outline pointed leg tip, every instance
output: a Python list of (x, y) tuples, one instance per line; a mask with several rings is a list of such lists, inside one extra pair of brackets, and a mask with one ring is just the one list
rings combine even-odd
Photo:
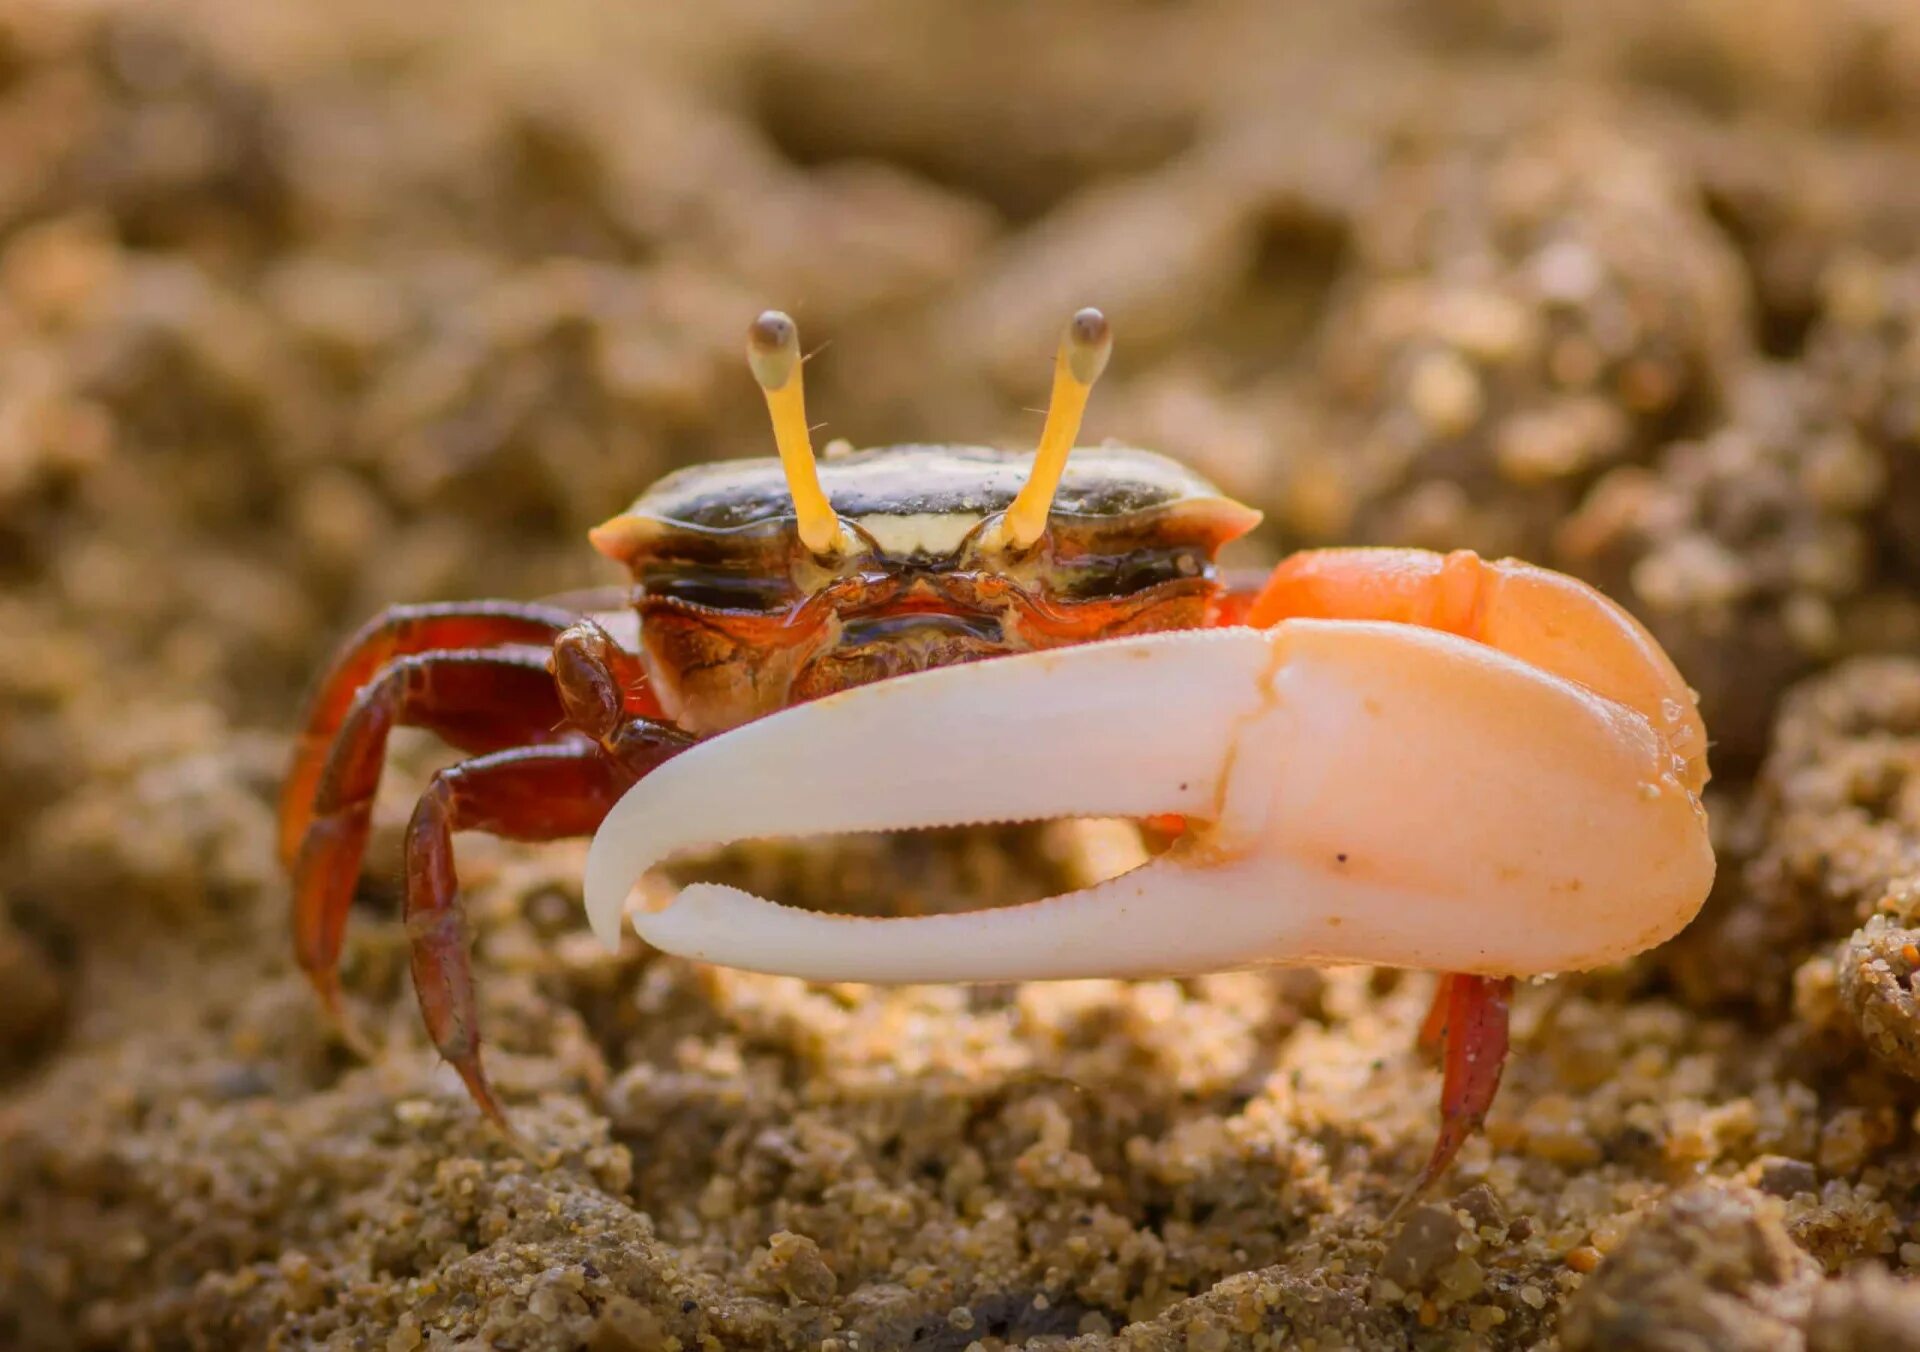
[(478, 1078), (479, 1089), (475, 1089), (476, 1079), (467, 1079), (463, 1072), (469, 1089), (486, 1120), (505, 1145), (528, 1164), (538, 1167), (546, 1167), (545, 1152), (517, 1128), (512, 1123), (482, 1076)]
[(309, 972), (308, 977), (322, 1010), (323, 1015), (333, 1036), (358, 1059), (369, 1062), (379, 1059), (379, 1046), (363, 1032), (348, 1013), (342, 989), (335, 972)]
[(1386, 1216), (1384, 1225), (1389, 1228), (1397, 1224), (1411, 1207), (1425, 1198), (1449, 1170), (1474, 1126), (1462, 1128), (1457, 1123), (1445, 1122), (1426, 1164)]
[(1508, 1022), (1513, 979), (1444, 974), (1437, 988), (1434, 1003), (1422, 1025), (1421, 1042), (1431, 1039), (1442, 1056), (1443, 1078), (1439, 1133), (1427, 1162), (1410, 1189), (1387, 1217), (1391, 1225), (1444, 1176), (1467, 1141), (1481, 1129), (1498, 1089), (1509, 1046)]
[(544, 1151), (518, 1130), (503, 1121), (495, 1123), (496, 1128), (506, 1144), (527, 1164), (540, 1168), (546, 1167), (548, 1162)]
[(476, 1053), (450, 1059), (473, 1101), (487, 1121), (520, 1153), (532, 1159), (530, 1145), (513, 1126), (493, 1089)]
[(1385, 1230), (1392, 1231), (1399, 1225), (1407, 1211), (1424, 1196), (1430, 1184), (1424, 1175), (1412, 1184), (1399, 1198), (1383, 1219), (1382, 1225)]

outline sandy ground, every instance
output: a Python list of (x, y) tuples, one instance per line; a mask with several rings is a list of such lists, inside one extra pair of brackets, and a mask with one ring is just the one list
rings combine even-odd
[[(0, 4), (0, 1347), (689, 1349), (1916, 1348), (1920, 1333), (1920, 535), (1920, 13), (1868, 0), (1361, 3), (711, 4), (65, 3)], [(484, 1129), (418, 1030), (395, 912), (398, 827), (439, 753), (402, 739), (352, 930), (345, 980), (386, 1054), (362, 1065), (327, 1038), (292, 963), (269, 811), (301, 689), (337, 637), (389, 600), (546, 593), (611, 580), (581, 535), (668, 467), (768, 449), (738, 345), (746, 317), (779, 303), (826, 349), (808, 369), (814, 415), (851, 440), (1028, 440), (1060, 318), (1089, 301), (1113, 314), (1122, 342), (1087, 429), (1178, 453), (1270, 516), (1238, 563), (1324, 542), (1394, 542), (1519, 553), (1599, 581), (1655, 627), (1701, 692), (1714, 737), (1721, 886), (1687, 935), (1623, 968), (1523, 989), (1502, 1100), (1437, 1197), (1391, 1231), (1382, 1222), (1432, 1140), (1437, 1076), (1410, 1047), (1430, 978), (1350, 971), (971, 990), (816, 988), (595, 947), (578, 914), (579, 849), (462, 839), (495, 1076), (541, 1159), (525, 1161)], [(1060, 830), (740, 854), (716, 865), (824, 906), (980, 904), (1057, 887), (1098, 843)]]

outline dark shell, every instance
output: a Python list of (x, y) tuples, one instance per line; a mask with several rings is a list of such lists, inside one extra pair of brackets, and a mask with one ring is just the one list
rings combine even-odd
[[(846, 518), (923, 515), (984, 517), (1008, 507), (1031, 470), (1033, 454), (973, 446), (905, 445), (870, 449), (822, 459), (818, 465), (823, 486), (836, 511)], [(791, 517), (793, 504), (777, 457), (711, 463), (682, 470), (662, 478), (630, 507), (626, 515), (706, 530), (730, 530)], [(1053, 515), (1073, 517), (1121, 517), (1192, 500), (1224, 500), (1218, 488), (1180, 463), (1149, 450), (1113, 446), (1075, 449), (1051, 508)]]

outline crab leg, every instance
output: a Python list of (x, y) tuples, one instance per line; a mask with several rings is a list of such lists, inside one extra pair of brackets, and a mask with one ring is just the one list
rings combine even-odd
[[(292, 873), (296, 956), (335, 1025), (346, 1031), (336, 971), (352, 895), (370, 832), (373, 803), (381, 775), (388, 736), (394, 726), (427, 726), (462, 744), (490, 741), (552, 741), (563, 716), (543, 654), (509, 648), (417, 654), (390, 662), (353, 699), (315, 783)], [(506, 735), (489, 736), (485, 730), (498, 725)]]
[(1443, 978), (1434, 1010), (1440, 1016), (1433, 1038), (1441, 1050), (1443, 1065), (1441, 1128), (1428, 1161), (1402, 1205), (1421, 1194), (1444, 1173), (1463, 1144), (1480, 1127), (1497, 1093), (1508, 1049), (1510, 1002), (1514, 979), (1448, 974)]
[(870, 920), (801, 913), (723, 886), (693, 886), (634, 925), (656, 947), (706, 961), (821, 980), (962, 981), (1174, 974), (1265, 964), (1376, 963), (1497, 977), (1591, 967), (1628, 955), (1677, 932), (1702, 904), (1714, 868), (1703, 816), (1669, 744), (1641, 711), (1482, 644), (1405, 623), (1295, 619), (1272, 627), (1150, 635), (1002, 659), (882, 682), (781, 712), (694, 747), (631, 790), (605, 820), (589, 855), (585, 898), (597, 933), (611, 941), (630, 886), (644, 870), (679, 850), (749, 838), (1071, 816), (1183, 814), (1194, 828), (1167, 852), (1124, 877), (1038, 903), (978, 913)]
[(589, 744), (520, 747), (473, 759), (438, 771), (410, 820), (406, 838), (406, 921), (416, 993), (426, 1027), (437, 1049), (456, 1070), (481, 1110), (504, 1129), (507, 1121), (482, 1069), (477, 1011), (467, 936), (452, 847), (454, 832), (479, 829), (510, 839), (545, 841), (590, 834), (632, 776)]
[[(278, 846), (282, 864), (292, 867), (311, 818), (312, 803), (334, 743), (361, 689), (374, 680), (391, 661), (433, 651), (474, 650), (512, 644), (547, 647), (576, 617), (556, 607), (514, 602), (463, 603), (395, 606), (379, 615), (343, 645), (333, 665), (314, 691), (279, 803)], [(474, 724), (461, 749), (473, 752), (496, 750), (526, 740), (510, 718), (493, 725)], [(544, 706), (533, 711), (535, 719), (544, 712)]]

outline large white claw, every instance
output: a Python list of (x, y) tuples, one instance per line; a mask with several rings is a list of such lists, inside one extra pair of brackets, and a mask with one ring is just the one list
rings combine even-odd
[(606, 819), (589, 852), (585, 897), (596, 933), (613, 943), (632, 883), (675, 851), (752, 838), (1074, 816), (1186, 815), (1193, 830), (1164, 855), (1117, 880), (1027, 905), (965, 914), (873, 919), (805, 913), (718, 885), (690, 886), (661, 910), (635, 912), (638, 933), (664, 951), (725, 965), (823, 980), (917, 982), (1179, 974), (1262, 964), (1366, 963), (1515, 976), (1600, 966), (1674, 935), (1701, 907), (1715, 870), (1701, 807), (1673, 774), (1674, 756), (1642, 714), (1476, 642), (1394, 623), (1291, 620), (1270, 630), (1235, 629), (1142, 636), (949, 668), (862, 687), (750, 723), (686, 751), (630, 790)]

